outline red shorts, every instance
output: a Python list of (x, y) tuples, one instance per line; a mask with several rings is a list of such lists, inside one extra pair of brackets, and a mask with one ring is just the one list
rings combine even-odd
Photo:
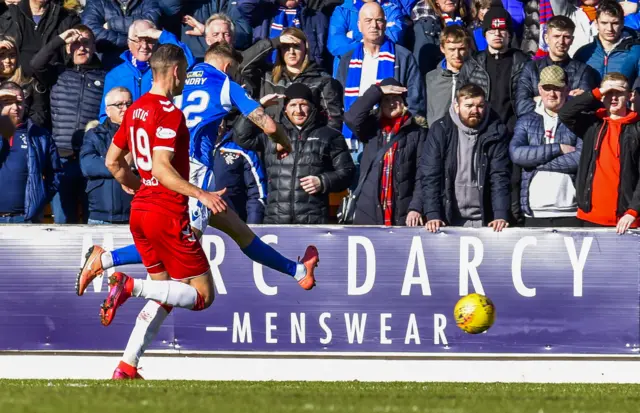
[(197, 238), (191, 229), (187, 214), (182, 218), (176, 218), (169, 214), (146, 211), (132, 210), (130, 216), (130, 229), (137, 249), (141, 256), (143, 262), (149, 273), (158, 273), (166, 270), (171, 278), (180, 280), (202, 275), (210, 270), (209, 262)]

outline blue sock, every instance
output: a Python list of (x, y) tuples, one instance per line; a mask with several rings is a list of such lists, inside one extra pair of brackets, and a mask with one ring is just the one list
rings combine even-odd
[(255, 236), (251, 243), (246, 247), (242, 249), (242, 252), (252, 260), (282, 273), (292, 276), (296, 276), (297, 263), (283, 256), (270, 246), (266, 244), (257, 236)]
[(111, 251), (112, 258), (114, 266), (117, 266), (129, 264), (135, 264), (142, 263), (141, 257), (134, 244), (118, 249)]

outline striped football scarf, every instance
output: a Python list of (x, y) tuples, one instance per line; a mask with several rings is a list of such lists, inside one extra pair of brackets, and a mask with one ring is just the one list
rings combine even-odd
[(459, 15), (454, 18), (450, 17), (447, 13), (442, 13), (442, 19), (444, 23), (445, 26), (458, 25), (463, 25), (463, 22)]
[[(300, 28), (301, 7), (290, 9), (283, 7), (279, 7), (278, 14), (273, 19), (270, 28), (269, 38), (275, 38), (280, 36), (285, 28), (293, 27)], [(270, 63), (274, 63), (276, 57), (277, 51), (274, 51), (270, 58)]]
[(554, 17), (553, 10), (551, 5), (550, 0), (540, 0), (539, 5), (539, 19), (540, 23), (539, 38), (538, 49), (535, 54), (534, 59), (542, 58), (548, 55), (548, 46), (545, 41), (544, 36), (546, 32), (547, 28), (547, 24), (550, 19)]
[[(354, 51), (349, 64), (344, 92), (344, 111), (348, 111), (351, 106), (360, 95), (360, 86), (362, 71), (362, 64), (364, 56), (364, 44), (360, 43)], [(386, 38), (381, 47), (377, 58), (378, 62), (376, 84), (387, 78), (394, 77), (395, 55), (395, 45), (390, 39)], [(343, 135), (348, 140), (353, 139), (352, 132), (344, 123), (343, 128)]]

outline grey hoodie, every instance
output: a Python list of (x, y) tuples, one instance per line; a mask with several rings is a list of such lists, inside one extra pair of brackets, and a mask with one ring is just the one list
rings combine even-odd
[(458, 133), (457, 166), (456, 176), (454, 185), (458, 211), (461, 218), (467, 220), (482, 220), (481, 205), (481, 192), (478, 184), (477, 177), (478, 168), (476, 164), (478, 145), (478, 134), (485, 129), (489, 118), (489, 112), (488, 107), (485, 112), (485, 117), (477, 129), (473, 129), (464, 125), (455, 111), (453, 105), (449, 108), (449, 114), (457, 127)]

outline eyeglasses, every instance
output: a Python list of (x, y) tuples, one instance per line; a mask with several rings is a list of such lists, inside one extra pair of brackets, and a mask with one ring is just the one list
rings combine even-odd
[(129, 38), (128, 40), (135, 44), (139, 45), (143, 45), (144, 44), (150, 46), (156, 45), (157, 41), (156, 39), (146, 38), (140, 38), (136, 40), (136, 39)]
[(132, 104), (131, 100), (126, 102), (121, 102), (110, 104), (109, 104), (106, 106), (112, 107), (116, 107), (119, 109), (125, 109), (131, 106)]

